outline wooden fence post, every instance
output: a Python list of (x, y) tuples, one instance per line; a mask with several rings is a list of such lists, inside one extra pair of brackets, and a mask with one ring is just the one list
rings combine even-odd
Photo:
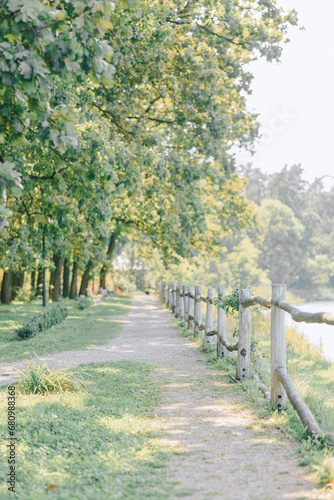
[(279, 368), (286, 370), (286, 355), (285, 332), (285, 311), (280, 309), (274, 305), (274, 303), (281, 300), (285, 300), (286, 296), (286, 284), (272, 284), (272, 291), (271, 322), (271, 404), (272, 408), (285, 409), (287, 404), (287, 398), (285, 390), (282, 384), (275, 375), (275, 370)]
[(168, 305), (171, 310), (172, 307), (172, 303), (173, 305), (172, 298), (172, 286), (170, 283), (168, 289), (169, 289), (168, 294)]
[(168, 308), (168, 290), (169, 286), (167, 282), (165, 284), (165, 302)]
[(175, 284), (172, 284), (171, 287), (172, 291), (171, 292), (171, 308), (173, 312), (175, 312), (176, 300), (176, 288)]
[(199, 333), (199, 328), (196, 322), (201, 325), (202, 321), (202, 304), (200, 300), (202, 292), (202, 286), (195, 286), (195, 309), (194, 330), (194, 337), (197, 337)]
[(187, 286), (183, 284), (182, 288), (184, 296), (183, 299), (183, 319), (186, 325), (187, 325), (188, 315), (188, 296), (186, 295), (187, 293)]
[(182, 323), (183, 322), (184, 316), (184, 307), (183, 292), (183, 285), (180, 285), (179, 308), (179, 319)]
[(176, 289), (175, 298), (176, 302), (175, 309), (175, 317), (178, 318), (179, 318), (180, 306), (180, 285), (176, 285)]
[(214, 307), (212, 303), (211, 302), (214, 297), (215, 293), (215, 288), (210, 287), (209, 289), (208, 287), (207, 298), (206, 315), (205, 328), (205, 332), (203, 342), (203, 346), (206, 347), (212, 344), (213, 342), (213, 337), (212, 335), (208, 336), (205, 334), (213, 330), (213, 311)]
[(251, 328), (251, 311), (250, 307), (245, 308), (241, 305), (243, 301), (251, 299), (251, 289), (241, 289), (239, 293), (239, 339), (238, 344), (237, 367), (237, 373), (236, 378), (239, 380), (244, 380), (249, 378), (250, 354)]
[[(189, 296), (188, 297), (188, 329), (194, 329), (195, 305), (194, 299)], [(188, 286), (187, 288), (188, 294), (194, 296), (195, 292), (195, 287), (193, 286)]]
[[(222, 358), (226, 356), (228, 352), (224, 346), (221, 341), (227, 341), (226, 330), (226, 314), (224, 309), (218, 306), (217, 331), (217, 357)], [(225, 296), (226, 292), (226, 287), (218, 287), (217, 292), (219, 296)]]

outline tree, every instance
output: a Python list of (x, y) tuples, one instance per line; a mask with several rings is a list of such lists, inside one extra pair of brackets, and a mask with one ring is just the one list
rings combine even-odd
[[(5, 111), (0, 118), (4, 122), (2, 168), (8, 170), (2, 186), (23, 182), (21, 200), (16, 199), (21, 189), (20, 184), (7, 191), (7, 207), (26, 232), (33, 251), (25, 266), (34, 268), (41, 257), (40, 243), (33, 236), (40, 233), (42, 224), (48, 224), (49, 265), (52, 272), (52, 261), (74, 263), (70, 296), (76, 295), (78, 270), (84, 272), (80, 290), (85, 290), (90, 273), (97, 265), (107, 266), (112, 251), (111, 236), (133, 230), (143, 242), (147, 241), (160, 250), (165, 260), (212, 252), (219, 248), (222, 224), (225, 231), (246, 226), (253, 218), (250, 207), (241, 196), (241, 184), (233, 174), (233, 156), (229, 151), (232, 143), (250, 146), (257, 132), (255, 117), (246, 110), (245, 95), (249, 90), (251, 76), (244, 68), (249, 61), (261, 55), (270, 60), (278, 58), (288, 25), (295, 22), (295, 14), (276, 9), (274, 1), (256, 2), (251, 7), (242, 1), (234, 0), (229, 4), (198, 0), (187, 4), (165, 0), (158, 5), (146, 0), (137, 8), (112, 10), (112, 3), (73, 0), (55, 3), (25, 2), (24, 9), (16, 10), (23, 3), (18, 0), (2, 0), (2, 34), (7, 41), (0, 45), (4, 71), (0, 92)], [(4, 239), (12, 239), (13, 228), (6, 228)]]
[(300, 221), (295, 217), (292, 210), (278, 200), (265, 199), (261, 204), (258, 215), (258, 227), (254, 235), (254, 240), (257, 247), (261, 253), (258, 260), (259, 266), (264, 270), (268, 271), (269, 278), (275, 283), (285, 283), (292, 287), (296, 283), (300, 270), (300, 264), (303, 259), (303, 254), (300, 243), (301, 244), (304, 228)]
[[(16, 152), (17, 145), (39, 142), (64, 154), (69, 145), (77, 145), (77, 140), (71, 110), (57, 103), (57, 95), (54, 91), (54, 75), (58, 76), (65, 85), (75, 77), (85, 75), (91, 80), (99, 82), (105, 86), (111, 85), (113, 66), (109, 63), (112, 51), (106, 40), (102, 40), (104, 33), (111, 27), (110, 18), (115, 3), (110, 1), (99, 2), (87, 0), (76, 0), (55, 2), (38, 0), (0, 0), (0, 7), (0, 102), (0, 142), (2, 149), (0, 160), (0, 174), (2, 186), (8, 190), (8, 194), (18, 196), (21, 185), (18, 170), (22, 166), (22, 160)], [(2, 203), (0, 207), (0, 215), (10, 214)]]

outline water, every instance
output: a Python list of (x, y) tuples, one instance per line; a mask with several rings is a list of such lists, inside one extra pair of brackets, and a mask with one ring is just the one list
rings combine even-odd
[[(303, 333), (306, 338), (312, 343), (321, 348), (324, 356), (327, 359), (334, 362), (334, 325), (318, 324), (313, 323), (309, 324), (304, 322), (298, 323), (292, 320), (290, 315), (286, 312), (286, 322), (287, 326), (293, 326), (298, 332)], [(334, 300), (332, 301), (321, 301), (298, 304), (293, 304), (302, 311), (313, 312), (334, 312)]]

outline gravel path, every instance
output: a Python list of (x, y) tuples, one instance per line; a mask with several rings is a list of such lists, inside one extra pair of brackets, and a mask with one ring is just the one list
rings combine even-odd
[[(224, 374), (206, 365), (204, 356), (193, 342), (185, 338), (172, 326), (172, 315), (160, 306), (155, 296), (136, 295), (131, 310), (124, 318), (125, 327), (121, 335), (107, 344), (80, 351), (63, 352), (39, 358), (51, 365), (61, 362), (71, 365), (110, 361), (129, 360), (153, 363), (156, 367), (155, 376), (166, 388), (162, 406), (157, 410), (166, 432), (166, 444), (186, 453), (172, 455), (166, 476), (177, 483), (175, 497), (182, 496), (196, 500), (234, 500), (329, 499), (328, 493), (318, 493), (313, 483), (305, 475), (305, 469), (299, 467), (293, 446), (270, 422), (258, 418), (249, 409), (245, 409), (241, 389), (229, 383)], [(0, 384), (12, 381), (12, 376), (0, 377)], [(0, 371), (10, 371), (11, 364), (1, 364)], [(24, 366), (25, 362), (15, 363), (18, 368)]]

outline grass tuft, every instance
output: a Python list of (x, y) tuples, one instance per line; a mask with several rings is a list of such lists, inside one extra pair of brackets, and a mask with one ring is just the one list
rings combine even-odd
[(85, 385), (82, 375), (78, 374), (74, 369), (51, 369), (45, 364), (39, 361), (30, 361), (25, 369), (21, 371), (17, 369), (15, 371), (21, 375), (18, 387), (21, 394), (43, 394), (68, 391), (73, 392), (84, 389)]

